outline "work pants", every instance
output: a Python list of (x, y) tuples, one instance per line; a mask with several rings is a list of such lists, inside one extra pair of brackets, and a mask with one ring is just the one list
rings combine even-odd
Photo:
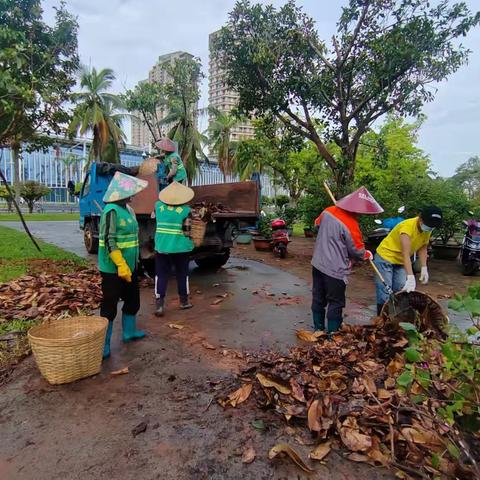
[(176, 274), (178, 293), (181, 300), (187, 300), (189, 293), (189, 283), (188, 279), (190, 252), (166, 254), (162, 254), (157, 252), (155, 256), (155, 288), (156, 298), (164, 299), (167, 291), (169, 276), (174, 265)]
[(345, 298), (346, 285), (344, 281), (329, 276), (323, 273), (314, 267), (312, 267), (313, 282), (312, 295), (312, 312), (316, 313), (320, 315), (320, 321), (324, 323), (325, 315), (329, 323), (338, 325), (342, 322), (343, 316), (343, 309), (346, 303)]
[(106, 318), (110, 321), (114, 320), (117, 314), (117, 307), (119, 300), (123, 300), (122, 312), (128, 315), (136, 315), (140, 307), (140, 297), (139, 286), (136, 269), (132, 274), (132, 282), (127, 282), (120, 278), (117, 274), (101, 272), (102, 281), (101, 285), (102, 291), (102, 299), (100, 309), (100, 315)]

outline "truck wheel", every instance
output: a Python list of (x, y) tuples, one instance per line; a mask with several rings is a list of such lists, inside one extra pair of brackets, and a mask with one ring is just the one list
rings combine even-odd
[(95, 231), (93, 223), (91, 221), (85, 224), (84, 231), (84, 242), (86, 249), (88, 253), (93, 254), (98, 253), (99, 241), (95, 236)]
[(199, 258), (201, 259), (195, 259), (195, 262), (199, 268), (204, 269), (217, 269), (221, 267), (227, 263), (229, 259), (230, 255), (230, 249), (226, 249), (223, 253), (217, 255), (213, 255), (209, 257)]

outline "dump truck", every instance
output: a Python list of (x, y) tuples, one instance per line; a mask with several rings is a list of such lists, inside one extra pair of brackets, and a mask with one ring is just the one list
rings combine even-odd
[[(203, 244), (192, 251), (191, 257), (200, 268), (219, 268), (228, 261), (235, 238), (242, 229), (256, 226), (259, 214), (259, 190), (258, 183), (254, 181), (237, 182), (197, 186), (192, 187), (196, 195), (191, 203), (192, 206), (200, 203), (222, 205), (221, 211), (214, 213), (207, 225)], [(155, 219), (151, 218), (155, 203), (158, 199), (159, 183), (156, 175), (139, 175), (139, 168), (99, 162), (92, 164), (85, 177), (79, 197), (80, 215), (80, 227), (83, 231), (86, 250), (92, 254), (98, 252), (100, 216), (104, 207), (103, 196), (115, 172), (119, 171), (148, 181), (148, 187), (134, 197), (130, 205), (135, 211), (139, 227), (140, 259), (146, 271), (151, 274), (153, 270), (155, 253), (154, 249)]]

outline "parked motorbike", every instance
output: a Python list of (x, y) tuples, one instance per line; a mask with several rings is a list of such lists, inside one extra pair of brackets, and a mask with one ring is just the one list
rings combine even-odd
[(463, 221), (463, 224), (466, 228), (459, 257), (462, 267), (463, 274), (467, 276), (472, 276), (480, 267), (480, 222), (473, 219)]
[[(396, 217), (391, 217), (383, 219), (375, 219), (375, 223), (382, 226), (377, 228), (371, 232), (368, 236), (367, 241), (370, 250), (375, 251), (381, 242), (396, 225), (402, 222), (404, 218), (400, 216)], [(397, 211), (400, 215), (405, 211), (405, 206), (401, 206)]]
[(272, 238), (273, 252), (281, 258), (285, 258), (287, 255), (287, 248), (290, 241), (286, 223), (283, 219), (279, 218), (272, 220), (271, 224), (272, 232)]

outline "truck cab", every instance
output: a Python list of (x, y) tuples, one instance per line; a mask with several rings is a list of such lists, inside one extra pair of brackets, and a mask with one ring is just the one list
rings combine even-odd
[[(190, 205), (201, 204), (222, 204), (225, 210), (214, 214), (208, 223), (203, 243), (192, 251), (191, 257), (201, 268), (219, 268), (228, 261), (234, 240), (241, 228), (255, 226), (259, 216), (259, 190), (257, 182), (248, 181), (192, 187), (196, 194)], [(105, 163), (92, 163), (89, 171), (86, 175), (80, 194), (79, 204), (80, 208), (80, 227), (83, 231), (86, 250), (92, 254), (98, 252), (98, 242), (100, 217), (104, 207), (103, 197), (114, 174), (118, 171), (141, 178), (148, 181), (147, 188), (132, 198), (131, 206), (135, 212), (139, 226), (140, 257), (143, 265), (150, 274), (153, 270), (154, 250), (155, 220), (150, 217), (158, 199), (159, 185), (157, 175), (138, 175), (138, 167), (128, 167)]]

